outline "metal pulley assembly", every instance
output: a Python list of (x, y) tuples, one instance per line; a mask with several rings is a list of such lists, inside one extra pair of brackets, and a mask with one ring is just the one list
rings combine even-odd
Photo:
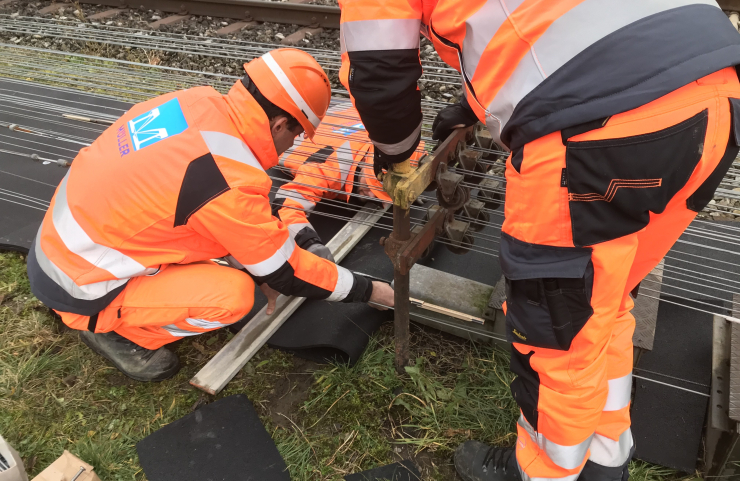
[(463, 173), (465, 182), (476, 184), (482, 181), (484, 177), (485, 171), (484, 165), (480, 161), (483, 156), (483, 152), (478, 150), (468, 149), (463, 149), (457, 158), (457, 165), (466, 171)]
[(441, 207), (453, 211), (460, 209), (469, 199), (469, 190), (461, 185), (464, 178), (463, 175), (448, 171), (446, 164), (440, 164), (436, 178), (437, 186), (437, 199)]
[(458, 213), (468, 222), (470, 223), (470, 228), (474, 231), (481, 231), (490, 220), (490, 215), (484, 210), (487, 204), (475, 199), (471, 199), (466, 203)]
[(452, 252), (458, 255), (468, 253), (474, 242), (474, 241), (470, 231), (470, 223), (461, 221), (456, 219), (452, 219), (445, 222), (443, 236), (446, 242), (446, 247)]
[(485, 178), (478, 186), (479, 190), (477, 195), (477, 199), (485, 204), (486, 209), (496, 209), (504, 203), (504, 196), (502, 192), (504, 188), (501, 181), (490, 178)]

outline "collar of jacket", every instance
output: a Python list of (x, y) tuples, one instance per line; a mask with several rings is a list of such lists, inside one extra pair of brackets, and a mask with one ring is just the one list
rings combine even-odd
[(238, 80), (224, 97), (227, 103), (230, 117), (243, 140), (247, 144), (262, 166), (266, 170), (278, 164), (278, 156), (273, 142), (268, 118), (260, 106), (239, 80)]

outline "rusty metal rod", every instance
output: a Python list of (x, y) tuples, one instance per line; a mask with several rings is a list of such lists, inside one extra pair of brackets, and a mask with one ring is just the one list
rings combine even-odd
[[(403, 273), (397, 264), (394, 269), (394, 297), (395, 301), (394, 320), (395, 350), (395, 366), (398, 373), (403, 374), (410, 358), (409, 349), (410, 295), (410, 276), (409, 272)], [(393, 231), (391, 236), (394, 240), (404, 242), (409, 240), (411, 236), (410, 223), (410, 211), (393, 205)]]

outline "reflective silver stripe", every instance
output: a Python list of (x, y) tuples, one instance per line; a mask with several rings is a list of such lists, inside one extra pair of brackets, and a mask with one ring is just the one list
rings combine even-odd
[(506, 20), (508, 16), (504, 6), (500, 0), (490, 0), (466, 20), (466, 32), (462, 47), (465, 72), (470, 79), (474, 75), (481, 57), (484, 51), (497, 31)]
[(316, 203), (306, 198), (300, 193), (280, 188), (276, 194), (275, 199), (286, 198), (294, 201), (298, 203), (302, 206), (304, 210), (308, 212), (312, 211), (315, 207)]
[(517, 423), (526, 430), (530, 437), (548, 457), (556, 465), (565, 469), (574, 469), (580, 466), (583, 462), (585, 458), (592, 440), (593, 434), (579, 444), (572, 446), (567, 446), (558, 444), (548, 439), (542, 434), (535, 431), (522, 414)]
[(336, 285), (333, 292), (327, 299), (329, 301), (340, 301), (346, 298), (353, 286), (354, 282), (354, 275), (347, 269), (337, 265), (338, 277)]
[(420, 44), (420, 33), (421, 19), (382, 19), (380, 20), (362, 20), (342, 23), (340, 31), (341, 52), (384, 50), (418, 49)]
[(271, 256), (265, 260), (251, 265), (242, 263), (249, 273), (255, 276), (262, 277), (266, 276), (276, 271), (288, 261), (296, 247), (293, 239), (289, 235), (288, 237), (281, 247)]
[[(495, 141), (500, 144), (500, 132), (509, 120), (517, 104), (546, 78), (592, 44), (621, 28), (645, 17), (681, 6), (695, 4), (718, 5), (712, 0), (586, 0), (565, 13), (551, 24), (534, 44), (527, 55), (523, 56), (516, 68), (487, 107), (488, 113), (491, 117), (486, 123)], [(471, 53), (463, 51), (466, 73), (474, 70), (489, 42), (484, 35), (480, 37), (481, 45), (473, 41), (469, 42), (466, 34), (464, 46), (471, 49)], [(469, 24), (478, 11), (467, 22)]]
[(223, 327), (227, 325), (217, 321), (209, 321), (204, 319), (192, 318), (186, 318), (186, 322), (191, 325), (198, 328), (205, 329), (213, 329)]
[(601, 435), (596, 434), (591, 442), (589, 460), (602, 466), (611, 467), (623, 466), (629, 458), (630, 452), (633, 445), (633, 439), (629, 428), (622, 433), (617, 441), (613, 440)]
[(550, 75), (582, 51), (594, 43), (619, 29), (645, 17), (686, 5), (701, 4), (718, 6), (715, 0), (587, 0), (575, 6), (553, 22), (533, 46), (546, 75)]
[(346, 181), (352, 164), (354, 159), (352, 151), (350, 146), (350, 142), (348, 141), (339, 147), (336, 151), (340, 171), (341, 179), (341, 185), (340, 189), (344, 187)]
[(282, 69), (269, 52), (260, 57), (262, 58), (296, 105), (307, 117), (314, 128), (318, 128), (321, 121), (295, 87)]
[(94, 266), (107, 271), (113, 276), (119, 279), (124, 279), (156, 272), (157, 268), (148, 269), (137, 261), (114, 249), (94, 242), (75, 219), (69, 207), (66, 190), (69, 172), (62, 181), (57, 191), (52, 216), (53, 225), (66, 248), (71, 252), (81, 257)]
[(201, 135), (211, 154), (221, 156), (250, 166), (264, 172), (264, 169), (250, 149), (243, 140), (231, 135), (216, 131), (200, 131)]
[(95, 300), (100, 298), (117, 288), (126, 283), (128, 279), (104, 281), (90, 284), (82, 286), (78, 286), (67, 274), (54, 264), (45, 254), (41, 246), (41, 226), (34, 243), (34, 249), (38, 265), (47, 276), (71, 296), (77, 299), (84, 300)]
[(192, 336), (202, 334), (201, 332), (197, 332), (185, 330), (173, 324), (161, 326), (161, 328), (166, 330), (173, 336), (177, 337), (181, 337)]
[(414, 144), (420, 133), (422, 124), (420, 123), (416, 128), (406, 139), (394, 144), (384, 144), (379, 142), (373, 141), (373, 144), (383, 152), (389, 155), (396, 155), (404, 152), (410, 149)]
[(297, 224), (292, 224), (288, 225), (288, 228), (291, 238), (295, 239), (296, 235), (305, 228), (309, 228), (315, 231), (310, 223), (295, 223)]
[(609, 390), (607, 400), (603, 411), (614, 411), (622, 409), (628, 406), (631, 398), (632, 380), (632, 373), (616, 379), (608, 380), (608, 387)]
[[(524, 56), (505, 84), (503, 85), (487, 108), (487, 125), (495, 141), (500, 144), (500, 134), (503, 127), (508, 121), (519, 101), (527, 94), (540, 84), (544, 79), (531, 51)], [(488, 120), (488, 115), (498, 120), (498, 128), (493, 127), (496, 131), (492, 130)], [(492, 125), (496, 125), (495, 121), (491, 121)]]

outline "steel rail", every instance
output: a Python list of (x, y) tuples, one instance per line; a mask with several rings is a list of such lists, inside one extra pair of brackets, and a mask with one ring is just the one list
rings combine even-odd
[(340, 11), (339, 7), (332, 6), (251, 0), (80, 0), (80, 3), (102, 5), (118, 8), (149, 9), (173, 13), (238, 19), (248, 21), (256, 21), (333, 28), (339, 28), (340, 22)]

